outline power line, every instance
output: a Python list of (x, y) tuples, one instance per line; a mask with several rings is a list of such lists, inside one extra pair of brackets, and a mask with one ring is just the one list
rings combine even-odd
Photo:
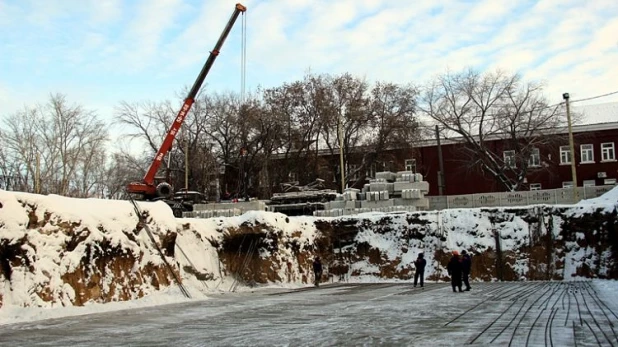
[(616, 94), (618, 94), (618, 91), (613, 91), (615, 92), (612, 92), (604, 94), (586, 98), (570, 101), (571, 103), (592, 100), (604, 97), (609, 96)]
[[(498, 114), (493, 114), (484, 116), (482, 120), (477, 120), (465, 122), (465, 123), (470, 125), (473, 124), (478, 124), (482, 121), (489, 121), (494, 120), (501, 116), (508, 116), (508, 114), (500, 113), (496, 113)], [(585, 98), (570, 101), (570, 103), (574, 103), (597, 99), (613, 95), (618, 94), (618, 90), (613, 92), (603, 94)], [(546, 106), (538, 109), (520, 112), (519, 116), (535, 112), (539, 112), (547, 109), (556, 108), (566, 103), (563, 101), (558, 103), (551, 105)], [(436, 125), (425, 126), (428, 128), (432, 128)], [(424, 125), (419, 127), (425, 127)]]

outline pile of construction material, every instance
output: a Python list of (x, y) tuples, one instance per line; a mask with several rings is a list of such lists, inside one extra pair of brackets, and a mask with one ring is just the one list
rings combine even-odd
[(331, 217), (356, 214), (368, 212), (385, 212), (426, 210), (429, 206), (429, 200), (424, 197), (429, 191), (429, 183), (423, 180), (423, 175), (409, 171), (401, 171), (396, 173), (392, 172), (382, 172), (376, 173), (376, 177), (365, 184), (362, 190), (354, 189), (346, 189), (343, 194), (333, 201), (327, 202), (323, 211), (315, 211), (314, 216), (331, 216)]
[(183, 218), (202, 218), (225, 217), (229, 217), (241, 215), (248, 211), (266, 211), (266, 205), (263, 201), (255, 200), (250, 201), (243, 201), (219, 203), (197, 204), (193, 205), (193, 211), (187, 212), (183, 212)]

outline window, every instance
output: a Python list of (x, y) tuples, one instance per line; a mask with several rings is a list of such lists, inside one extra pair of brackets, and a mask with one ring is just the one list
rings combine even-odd
[(594, 180), (584, 180), (583, 182), (583, 186), (586, 187), (592, 187), (596, 186), (596, 181)]
[(416, 159), (406, 159), (405, 162), (405, 171), (410, 171), (416, 173)]
[(368, 178), (373, 178), (375, 177), (376, 169), (376, 163), (372, 163), (371, 166), (366, 169), (365, 173), (365, 177)]
[(601, 150), (602, 154), (601, 159), (603, 161), (614, 161), (616, 160), (614, 143), (612, 142), (610, 143), (602, 143), (601, 146)]
[(340, 166), (338, 165), (336, 165), (333, 174), (333, 182), (337, 182), (338, 179), (340, 179), (340, 174), (341, 176), (340, 170)]
[(569, 146), (560, 146), (560, 164), (570, 164), (571, 162), (571, 156)]
[(347, 174), (352, 176), (348, 179), (354, 182), (358, 180), (360, 175), (359, 176), (360, 170), (357, 170), (357, 165), (349, 165), (348, 168), (348, 172)]
[(504, 162), (505, 166), (510, 167), (516, 167), (515, 158), (515, 151), (513, 150), (507, 150), (509, 151), (504, 151), (503, 154)]
[(530, 189), (531, 191), (536, 190), (541, 190), (541, 184), (539, 183), (531, 183), (530, 185)]
[(565, 188), (572, 188), (573, 186), (573, 181), (564, 181), (566, 182), (562, 182), (562, 187)]
[(580, 146), (581, 156), (581, 163), (594, 163), (594, 158), (593, 145), (591, 144), (584, 144)]
[(604, 185), (616, 185), (616, 180), (615, 178), (611, 178), (609, 179), (605, 179), (604, 181)]
[(540, 150), (537, 148), (532, 148), (529, 159), (529, 166), (532, 167), (539, 167), (540, 165)]

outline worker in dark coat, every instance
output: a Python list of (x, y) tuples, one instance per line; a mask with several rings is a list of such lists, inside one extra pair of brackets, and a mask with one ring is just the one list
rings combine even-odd
[(420, 278), (420, 287), (424, 287), (424, 273), (426, 264), (426, 260), (424, 259), (424, 255), (423, 253), (419, 253), (414, 263), (415, 267), (414, 283), (414, 287), (416, 287), (419, 280)]
[(467, 252), (466, 250), (462, 250), (461, 255), (462, 253), (461, 265), (462, 263), (462, 274), (463, 284), (466, 286), (465, 291), (470, 291), (471, 287), (469, 283), (469, 277), (471, 270), (471, 257)]
[(315, 282), (314, 283), (316, 287), (320, 285), (319, 284), (322, 274), (322, 264), (319, 256), (316, 256), (313, 263), (313, 269), (315, 278)]
[(456, 287), (459, 292), (463, 292), (462, 287), (462, 266), (461, 262), (459, 258), (459, 252), (455, 250), (451, 253), (453, 254), (447, 266), (448, 273), (451, 278), (451, 283), (453, 292), (457, 292)]

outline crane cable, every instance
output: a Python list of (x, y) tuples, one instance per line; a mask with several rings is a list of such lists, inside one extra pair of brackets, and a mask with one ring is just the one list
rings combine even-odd
[(245, 96), (246, 76), (246, 56), (247, 52), (246, 41), (247, 29), (246, 14), (244, 11), (242, 14), (242, 22), (241, 45), (241, 79), (240, 94), (241, 104), (244, 103)]
[[(247, 47), (246, 43), (247, 29), (246, 12), (242, 12), (241, 29), (241, 56), (240, 101), (240, 112), (242, 112), (245, 101), (246, 75), (246, 63)], [(238, 181), (236, 189), (236, 197), (241, 199), (246, 197), (240, 195), (244, 193), (245, 177), (245, 160), (243, 151), (246, 150), (244, 142), (241, 145), (240, 162), (238, 176)]]

